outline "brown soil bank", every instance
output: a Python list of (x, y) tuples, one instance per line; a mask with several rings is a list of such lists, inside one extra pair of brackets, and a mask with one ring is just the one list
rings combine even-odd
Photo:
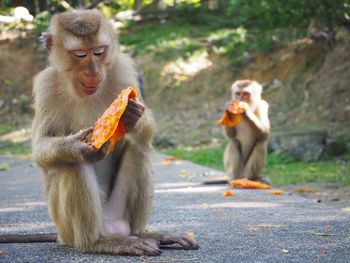
[[(322, 43), (316, 43), (308, 39), (299, 40), (269, 53), (255, 55), (253, 60), (242, 69), (234, 70), (229, 65), (226, 58), (213, 54), (203, 54), (195, 61), (182, 60), (178, 61), (156, 61), (152, 53), (136, 58), (143, 63), (144, 74), (146, 85), (146, 101), (153, 109), (157, 119), (159, 129), (158, 138), (161, 142), (177, 144), (198, 144), (210, 142), (214, 138), (222, 138), (221, 128), (216, 123), (223, 110), (223, 103), (231, 98), (229, 88), (234, 79), (249, 78), (257, 80), (264, 85), (264, 92), (263, 96), (270, 104), (270, 117), (274, 131), (316, 129), (326, 129), (331, 133), (350, 134), (350, 34), (345, 28), (338, 31), (335, 45), (329, 50), (322, 49)], [(32, 79), (35, 74), (45, 67), (47, 54), (39, 44), (36, 36), (28, 36), (10, 41), (0, 41), (0, 121), (8, 120), (19, 126), (30, 125), (33, 112), (31, 105), (31, 91)]]
[(222, 138), (221, 130), (216, 122), (223, 110), (223, 103), (230, 99), (229, 87), (234, 80), (244, 78), (254, 79), (264, 84), (264, 92), (263, 96), (270, 104), (270, 117), (274, 131), (295, 130), (325, 129), (331, 134), (350, 134), (350, 33), (345, 29), (340, 29), (337, 34), (335, 45), (329, 50), (324, 49), (321, 43), (317, 43), (309, 39), (304, 39), (291, 43), (284, 47), (269, 53), (256, 55), (254, 60), (244, 67), (239, 73), (235, 73), (224, 58), (209, 54), (207, 58), (209, 66), (192, 75), (174, 71), (169, 73), (166, 69), (172, 64), (164, 62), (155, 63), (151, 54), (138, 58), (143, 61), (145, 78), (147, 83), (146, 98), (149, 105), (153, 108), (159, 124), (159, 140), (165, 147), (168, 143), (179, 144), (197, 144), (210, 142), (212, 138)]

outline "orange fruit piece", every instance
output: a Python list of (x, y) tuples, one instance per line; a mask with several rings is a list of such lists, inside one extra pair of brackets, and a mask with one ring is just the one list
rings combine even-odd
[(218, 122), (220, 124), (224, 126), (228, 126), (232, 127), (238, 125), (242, 120), (242, 115), (244, 112), (247, 105), (245, 102), (235, 100), (231, 100), (229, 108), (226, 110), (224, 114)]
[(232, 186), (237, 188), (250, 189), (271, 189), (273, 188), (269, 185), (259, 182), (247, 179), (235, 179), (237, 180), (232, 180), (231, 183)]
[(92, 133), (91, 144), (99, 150), (107, 141), (110, 141), (108, 152), (109, 153), (114, 149), (116, 142), (122, 139), (126, 133), (126, 129), (123, 123), (119, 122), (128, 104), (129, 99), (135, 98), (137, 95), (137, 91), (133, 88), (129, 87), (124, 89), (112, 103), (110, 106), (96, 122), (94, 129)]
[(228, 197), (233, 196), (233, 192), (230, 190), (228, 190), (224, 192), (224, 196)]

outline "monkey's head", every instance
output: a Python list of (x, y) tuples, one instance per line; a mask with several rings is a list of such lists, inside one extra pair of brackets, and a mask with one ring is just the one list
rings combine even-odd
[(102, 83), (106, 77), (106, 70), (113, 60), (115, 52), (117, 52), (118, 47), (114, 38), (115, 34), (112, 27), (106, 20), (100, 12), (96, 10), (83, 10), (85, 11), (68, 12), (56, 15), (53, 18), (50, 25), (49, 32), (44, 38), (46, 43), (49, 42), (50, 58), (50, 64), (63, 74), (68, 81), (70, 87), (67, 87), (76, 95), (82, 97), (92, 95), (100, 88)]
[(243, 101), (249, 104), (252, 109), (254, 110), (256, 106), (256, 105), (261, 99), (262, 87), (258, 82), (251, 80), (238, 80), (233, 83), (231, 88), (232, 92), (232, 98), (236, 100)]

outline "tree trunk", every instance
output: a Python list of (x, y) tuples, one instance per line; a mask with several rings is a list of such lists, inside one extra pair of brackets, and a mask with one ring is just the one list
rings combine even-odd
[(39, 12), (42, 12), (47, 10), (48, 8), (47, 0), (39, 0)]
[(133, 10), (140, 10), (141, 9), (143, 5), (142, 0), (136, 0), (134, 1)]

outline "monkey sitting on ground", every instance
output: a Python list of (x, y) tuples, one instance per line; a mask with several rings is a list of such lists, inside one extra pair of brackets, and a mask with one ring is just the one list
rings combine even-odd
[(49, 27), (49, 32), (44, 35), (44, 42), (49, 51), (50, 66), (38, 74), (34, 81), (35, 115), (32, 128), (32, 142), (33, 158), (43, 172), (45, 191), (48, 201), (49, 213), (57, 228), (59, 242), (84, 252), (141, 255), (157, 255), (161, 253), (160, 246), (176, 243), (187, 249), (198, 249), (197, 242), (187, 234), (175, 234), (149, 233), (144, 230), (150, 210), (153, 193), (152, 173), (150, 161), (151, 143), (154, 130), (154, 121), (149, 110), (140, 99), (131, 99), (121, 120), (127, 128), (127, 133), (124, 139), (118, 142), (114, 151), (107, 156), (106, 145), (99, 150), (86, 143), (86, 138), (92, 132), (91, 126), (122, 90), (128, 86), (137, 87), (137, 74), (131, 59), (120, 52), (112, 27), (97, 10), (87, 10), (59, 14), (54, 16)]
[(258, 82), (250, 80), (238, 80), (232, 84), (232, 99), (246, 102), (247, 106), (244, 111), (242, 120), (239, 125), (232, 127), (223, 126), (225, 136), (229, 142), (224, 153), (224, 164), (226, 173), (233, 179), (243, 178), (255, 180), (265, 181), (261, 178), (260, 174), (264, 166), (267, 152), (267, 142), (270, 130), (270, 125), (268, 115), (268, 103), (262, 99), (261, 99), (262, 87)]

